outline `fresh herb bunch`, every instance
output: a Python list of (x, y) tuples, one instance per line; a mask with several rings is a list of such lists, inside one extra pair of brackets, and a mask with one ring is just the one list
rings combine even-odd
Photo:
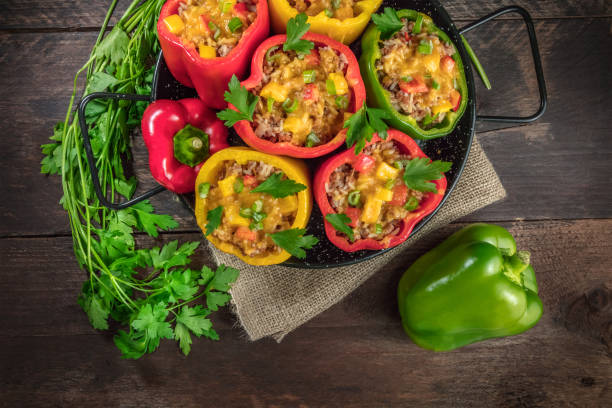
[[(100, 204), (94, 192), (91, 175), (86, 164), (86, 158), (77, 117), (73, 111), (79, 77), (85, 72), (85, 93), (105, 91), (150, 95), (154, 58), (160, 50), (156, 36), (156, 24), (164, 0), (134, 0), (110, 32), (105, 35), (109, 21), (117, 4), (115, 0), (111, 4), (89, 59), (75, 76), (73, 91), (64, 121), (55, 126), (51, 143), (43, 145), (42, 173), (61, 175), (63, 194), (60, 202), (68, 214), (77, 261), (89, 274), (78, 300), (95, 329), (109, 330), (109, 318), (129, 327), (129, 332), (119, 331), (114, 341), (126, 358), (137, 358), (156, 349), (161, 338), (175, 338), (186, 355), (190, 352), (191, 334), (218, 339), (206, 315), (229, 301), (229, 285), (237, 278), (238, 270), (221, 266), (215, 272), (206, 267), (199, 270), (186, 268), (198, 242), (179, 245), (175, 240), (160, 248), (136, 249), (134, 234), (137, 230), (157, 238), (159, 230), (168, 230), (178, 225), (171, 216), (155, 214), (151, 203), (144, 201), (120, 211), (108, 210)], [(136, 188), (136, 179), (125, 174), (122, 160), (130, 158), (130, 132), (138, 126), (147, 103), (109, 100), (89, 102), (85, 114), (102, 189), (114, 200), (119, 196), (130, 199)], [(206, 297), (206, 307), (189, 305), (192, 301)]]

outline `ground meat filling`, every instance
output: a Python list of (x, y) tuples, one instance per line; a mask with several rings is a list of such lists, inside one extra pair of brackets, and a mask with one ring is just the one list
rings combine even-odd
[[(380, 83), (389, 93), (391, 103), (394, 108), (401, 113), (413, 117), (423, 129), (430, 128), (443, 121), (447, 113), (455, 108), (460, 100), (457, 81), (461, 78), (452, 58), (456, 51), (452, 43), (443, 43), (437, 35), (428, 33), (424, 22), (420, 34), (413, 34), (414, 21), (403, 19), (404, 27), (390, 38), (380, 43), (381, 57), (376, 63), (376, 67)], [(415, 84), (421, 84), (426, 87), (415, 89)]]
[[(297, 212), (297, 199), (296, 195), (280, 199), (276, 199), (269, 195), (261, 193), (250, 193), (251, 190), (264, 181), (271, 175), (282, 170), (260, 161), (247, 161), (244, 165), (234, 161), (225, 161), (223, 166), (217, 174), (217, 183), (211, 184), (206, 203), (206, 209), (211, 210), (219, 206), (223, 206), (223, 217), (220, 226), (210, 234), (223, 243), (228, 243), (239, 249), (245, 256), (262, 256), (281, 253), (281, 248), (277, 246), (267, 234), (290, 229), (295, 219)], [(260, 202), (261, 208), (258, 212), (265, 215), (260, 226), (256, 226), (252, 218), (243, 217), (244, 210), (253, 208), (256, 201)], [(219, 185), (224, 183), (224, 179), (231, 187), (231, 195)], [(242, 187), (239, 193), (233, 187), (237, 179)]]
[(180, 36), (184, 44), (192, 44), (199, 52), (201, 56), (206, 58), (226, 56), (237, 44), (245, 31), (256, 18), (256, 2), (252, 0), (185, 0), (179, 7), (178, 14), (185, 26)]
[[(378, 188), (393, 187), (389, 185), (385, 186), (386, 182), (380, 182), (376, 185), (366, 181), (374, 177), (366, 176), (356, 171), (351, 164), (344, 164), (336, 169), (330, 176), (329, 181), (326, 187), (327, 197), (333, 208), (338, 213), (348, 213), (353, 208), (358, 208), (360, 214), (364, 207), (364, 203), (369, 199), (368, 195)], [(381, 241), (399, 233), (400, 223), (411, 212), (405, 208), (404, 203), (398, 204), (385, 201), (375, 222), (365, 222), (360, 218), (356, 221), (355, 226), (351, 226), (355, 240), (370, 238)], [(363, 154), (368, 155), (376, 159), (376, 168), (383, 162), (391, 166), (402, 160), (409, 160), (411, 157), (401, 151), (399, 146), (393, 141), (383, 141), (373, 144), (364, 149)], [(419, 204), (425, 194), (416, 190), (407, 189), (405, 202), (413, 196)], [(361, 199), (357, 205), (349, 204), (349, 193), (360, 190)], [(391, 184), (395, 186), (399, 183), (404, 183), (401, 179), (401, 171)], [(346, 237), (343, 233), (336, 231), (340, 235)], [(363, 185), (368, 185), (367, 189), (363, 189)]]
[(355, 9), (355, 0), (289, 0), (289, 3), (292, 7), (297, 9), (299, 13), (304, 13), (310, 16), (315, 16), (323, 12), (327, 17), (343, 20), (357, 16), (360, 13)]
[(264, 61), (262, 82), (251, 91), (260, 96), (253, 118), (253, 126), (255, 135), (272, 143), (286, 142), (302, 147), (313, 147), (330, 142), (343, 127), (345, 113), (351, 104), (352, 94), (345, 77), (348, 64), (347, 57), (329, 47), (315, 47), (310, 54), (300, 59), (294, 51), (284, 52), (281, 47), (273, 47), (267, 53)]

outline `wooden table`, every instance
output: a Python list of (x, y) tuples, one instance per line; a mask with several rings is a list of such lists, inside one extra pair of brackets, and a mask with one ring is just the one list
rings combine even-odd
[[(62, 193), (58, 178), (39, 175), (40, 144), (46, 142), (54, 124), (63, 119), (74, 73), (87, 57), (109, 1), (4, 1), (0, 18), (1, 159), (0, 246), (0, 368), (1, 406), (228, 406), (278, 407), (361, 406), (602, 406), (611, 404), (612, 274), (612, 209), (611, 42), (612, 3), (605, 0), (507, 0), (501, 1), (465, 0), (443, 1), (459, 27), (502, 5), (517, 3), (527, 8), (534, 16), (549, 93), (550, 108), (538, 122), (523, 126), (479, 127), (479, 137), (508, 191), (507, 199), (471, 215), (429, 236), (409, 251), (404, 265), (392, 265), (369, 280), (349, 297), (294, 332), (279, 344), (269, 339), (250, 344), (227, 310), (213, 317), (222, 341), (195, 340), (191, 356), (184, 358), (173, 343), (163, 344), (159, 351), (138, 361), (122, 361), (110, 334), (93, 331), (75, 299), (86, 276), (75, 263), (66, 215), (57, 203)], [(518, 336), (479, 343), (450, 353), (431, 353), (416, 347), (402, 332), (393, 297), (399, 276), (410, 262), (464, 224), (478, 221), (494, 222), (509, 228), (522, 248), (531, 250), (545, 308), (544, 317), (533, 330)], [(495, 84), (492, 92), (478, 87), (478, 112), (491, 114), (530, 114), (537, 104), (537, 90), (525, 32), (520, 19), (503, 18), (467, 36)], [(158, 239), (196, 240), (201, 236), (190, 214), (167, 192), (155, 198), (155, 207), (180, 219), (179, 230)], [(144, 163), (144, 152), (137, 147), (137, 159)], [(195, 262), (209, 262), (202, 251)], [(142, 245), (155, 243), (142, 236)], [(145, 164), (138, 176), (146, 177)]]

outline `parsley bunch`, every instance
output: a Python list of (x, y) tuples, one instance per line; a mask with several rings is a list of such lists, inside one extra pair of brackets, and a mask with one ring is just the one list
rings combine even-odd
[[(156, 23), (164, 0), (134, 0), (110, 32), (104, 35), (117, 2), (113, 0), (88, 60), (75, 76), (73, 90), (64, 121), (56, 125), (50, 143), (42, 145), (41, 173), (61, 175), (63, 192), (60, 203), (67, 212), (72, 234), (75, 255), (80, 266), (88, 272), (89, 278), (84, 284), (78, 301), (95, 329), (109, 330), (109, 318), (129, 328), (129, 332), (120, 331), (114, 341), (126, 358), (137, 358), (156, 349), (161, 338), (175, 338), (186, 355), (189, 351), (192, 335), (218, 338), (206, 316), (229, 300), (228, 285), (236, 279), (238, 271), (221, 266), (216, 272), (205, 267), (199, 270), (188, 269), (186, 265), (199, 243), (189, 243), (179, 246), (176, 240), (160, 248), (136, 249), (134, 233), (140, 231), (156, 238), (160, 230), (168, 230), (178, 225), (171, 216), (156, 214), (147, 200), (120, 211), (108, 210), (100, 204), (94, 192), (91, 175), (88, 169), (79, 125), (73, 110), (79, 77), (85, 75), (85, 93), (104, 91), (150, 95), (154, 60), (159, 48), (156, 33)], [(114, 201), (119, 196), (130, 199), (136, 188), (136, 179), (125, 174), (122, 161), (130, 157), (130, 134), (139, 124), (147, 103), (109, 100), (89, 102), (85, 113), (102, 188)], [(206, 307), (189, 305), (193, 301), (206, 298)]]

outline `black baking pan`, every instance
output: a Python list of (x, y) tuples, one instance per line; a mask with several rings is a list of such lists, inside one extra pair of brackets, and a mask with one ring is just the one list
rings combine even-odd
[[(457, 28), (445, 10), (437, 0), (418, 1), (399, 0), (391, 1), (385, 0), (381, 7), (405, 8), (417, 10), (431, 16), (436, 25), (448, 34), (455, 45), (464, 63), (468, 92), (468, 105), (463, 116), (452, 133), (444, 137), (428, 141), (417, 141), (425, 153), (434, 160), (441, 160), (453, 162), (452, 168), (446, 174), (448, 185), (446, 195), (435, 211), (427, 216), (414, 227), (413, 234), (424, 226), (444, 204), (456, 185), (467, 161), (474, 133), (475, 121), (526, 123), (538, 119), (544, 112), (547, 100), (545, 84), (535, 32), (531, 18), (527, 11), (517, 6), (509, 6), (498, 10), (460, 29)], [(474, 77), (469, 57), (461, 39), (461, 35), (497, 17), (509, 13), (518, 13), (524, 20), (529, 36), (540, 97), (540, 106), (534, 115), (524, 117), (494, 116), (478, 116), (475, 111), (476, 101)], [(159, 99), (179, 99), (197, 96), (194, 89), (185, 87), (176, 81), (170, 73), (161, 54), (157, 62), (150, 96), (106, 93), (95, 93), (84, 96), (79, 105), (79, 117), (89, 166), (92, 173), (95, 191), (102, 204), (113, 209), (125, 208), (165, 190), (163, 186), (158, 186), (133, 199), (119, 203), (109, 202), (100, 187), (84, 116), (86, 104), (95, 99), (120, 99), (153, 101)], [(380, 255), (390, 249), (374, 251), (366, 250), (349, 253), (336, 248), (326, 237), (321, 213), (315, 204), (307, 229), (308, 233), (317, 237), (320, 241), (314, 248), (308, 251), (305, 259), (301, 260), (293, 257), (282, 264), (285, 266), (304, 268), (324, 268), (351, 265)], [(229, 145), (245, 145), (232, 128), (229, 133)], [(307, 160), (312, 173), (326, 157)], [(192, 209), (194, 198), (193, 194), (180, 196), (184, 203)], [(360, 39), (351, 44), (351, 48), (358, 58), (361, 52)]]

